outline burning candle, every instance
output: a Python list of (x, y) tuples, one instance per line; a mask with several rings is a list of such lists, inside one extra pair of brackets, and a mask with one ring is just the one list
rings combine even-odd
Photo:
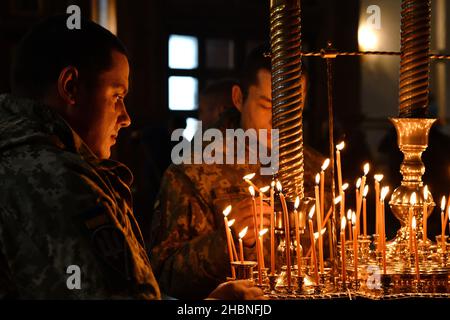
[(344, 183), (342, 186), (342, 190), (340, 195), (341, 197), (340, 215), (340, 219), (342, 220), (343, 215), (344, 217), (345, 211), (345, 192), (349, 185), (348, 183)]
[(410, 197), (409, 217), (408, 223), (409, 225), (409, 247), (411, 254), (413, 251), (412, 230), (412, 220), (414, 212), (414, 207), (416, 203), (416, 194), (417, 193), (413, 192)]
[(381, 174), (376, 174), (375, 176), (374, 174), (375, 194), (375, 201), (376, 211), (375, 228), (376, 226), (375, 234), (380, 234), (380, 184), (384, 176)]
[[(356, 184), (355, 192), (356, 198), (356, 212), (359, 212), (361, 204), (360, 199), (360, 189), (362, 181), (362, 178), (358, 178)], [(347, 219), (348, 221), (348, 216)]]
[(351, 242), (353, 238), (352, 233), (352, 211), (350, 208), (347, 212), (347, 220), (349, 231), (349, 237), (348, 237)]
[(244, 238), (247, 233), (248, 229), (247, 225), (239, 234), (239, 239), (240, 257), (241, 263), (244, 263), (244, 258), (243, 243), (242, 239)]
[(250, 186), (249, 189), (252, 199), (252, 203), (253, 221), (254, 237), (256, 244), (256, 250), (257, 262), (260, 267), (261, 263), (259, 253), (260, 252), (259, 247), (259, 243), (257, 240), (258, 236), (257, 225), (257, 218), (256, 205), (255, 194), (255, 190), (253, 186)]
[[(320, 180), (320, 176), (321, 175), (317, 174), (315, 180), (316, 184), (315, 187), (316, 207), (316, 211), (317, 225), (318, 229), (321, 228), (322, 224), (322, 214), (320, 210), (321, 206), (320, 201), (319, 186)], [(323, 273), (324, 271), (323, 250), (323, 239), (321, 234), (319, 232), (318, 244), (319, 256), (320, 272)]]
[(317, 257), (315, 247), (315, 241), (313, 224), (312, 219), (314, 214), (315, 208), (315, 206), (313, 206), (310, 211), (309, 214), (309, 223), (310, 237), (312, 253), (312, 258), (314, 269), (315, 274), (316, 284), (319, 285), (319, 276), (317, 262)]
[(414, 247), (415, 263), (416, 274), (416, 278), (419, 282), (420, 278), (419, 259), (418, 252), (416, 235), (415, 229), (416, 231), (416, 220), (414, 216), (412, 219), (411, 226), (413, 242)]
[(340, 194), (342, 191), (342, 177), (341, 160), (340, 153), (343, 149), (345, 146), (345, 145), (344, 141), (343, 141), (336, 145), (336, 158), (337, 166), (338, 184), (338, 188)]
[(427, 211), (428, 213), (427, 203), (429, 190), (427, 185), (425, 185), (424, 189), (424, 193), (423, 212), (423, 218), (422, 222), (423, 230), (423, 242), (425, 243), (427, 240)]
[(359, 197), (357, 200), (357, 209), (356, 213), (357, 217), (357, 222), (356, 220), (357, 227), (356, 229), (359, 236), (360, 226), (360, 218), (362, 207), (363, 196), (366, 184), (366, 181), (367, 175), (370, 169), (369, 163), (366, 163), (363, 168), (364, 175), (363, 176), (361, 180), (361, 183), (359, 193)]
[(277, 184), (277, 188), (279, 192), (279, 195), (282, 206), (284, 220), (285, 230), (285, 236), (286, 258), (287, 280), (288, 286), (288, 290), (290, 290), (291, 284), (291, 267), (290, 246), (290, 235), (289, 216), (286, 203), (285, 198), (282, 192), (282, 187), (280, 182), (278, 180)]
[(386, 273), (386, 247), (385, 220), (385, 205), (384, 201), (386, 196), (389, 191), (389, 187), (383, 187), (381, 191), (380, 204), (380, 224), (379, 245), (381, 245), (382, 254), (383, 272), (385, 275)]
[(300, 201), (299, 197), (297, 195), (294, 205), (294, 219), (295, 227), (296, 241), (296, 245), (297, 265), (298, 275), (301, 275), (302, 261), (302, 250), (300, 238), (299, 216), (297, 211)]
[(259, 238), (258, 236), (260, 254), (259, 254), (261, 258), (261, 264), (259, 265), (260, 267), (258, 268), (259, 278), (259, 284), (262, 285), (262, 270), (265, 269), (264, 260), (263, 237), (268, 231), (267, 227), (266, 229), (262, 229), (259, 233)]
[[(366, 198), (368, 193), (368, 189), (369, 187), (367, 184), (364, 189), (363, 200), (363, 230), (365, 238), (367, 235), (367, 220), (366, 205), (367, 201)], [(358, 232), (359, 234), (359, 231)]]
[(251, 173), (246, 175), (243, 177), (243, 179), (248, 185), (252, 187), (258, 192), (259, 192), (259, 188), (250, 180), (253, 179), (255, 177), (255, 173)]
[(352, 218), (351, 222), (353, 227), (353, 243), (354, 271), (354, 276), (356, 282), (358, 279), (358, 237), (357, 233), (356, 216), (355, 212), (352, 213)]
[(441, 244), (443, 252), (445, 252), (446, 247), (445, 240), (445, 227), (446, 229), (445, 213), (444, 215), (446, 204), (446, 199), (444, 195), (441, 200)]
[(323, 163), (321, 168), (320, 177), (320, 202), (321, 206), (320, 211), (322, 216), (321, 217), (322, 222), (324, 217), (325, 211), (325, 205), (324, 196), (325, 190), (324, 192), (325, 186), (325, 171), (328, 167), (330, 163), (330, 159), (328, 157)]
[(275, 230), (274, 213), (274, 193), (275, 181), (271, 181), (270, 198), (271, 211), (270, 218), (270, 246), (271, 266), (271, 275), (275, 275)]
[[(230, 231), (228, 225), (229, 223), (227, 217), (231, 211), (232, 207), (233, 206), (229, 205), (223, 211), (224, 219), (224, 223), (226, 235), (228, 250), (229, 254), (230, 264), (234, 261), (233, 257), (233, 253), (231, 243), (231, 236)], [(235, 272), (234, 268), (231, 268), (232, 273), (232, 277), (235, 278)]]
[(341, 272), (342, 270), (342, 278), (344, 284), (346, 281), (346, 263), (345, 244), (345, 237), (346, 219), (344, 215), (341, 219), (341, 230), (340, 234), (341, 240), (341, 251), (342, 267)]
[[(238, 261), (239, 260), (235, 245), (233, 237), (231, 236), (230, 236), (232, 248), (233, 251), (234, 261)], [(235, 219), (232, 219), (228, 221), (228, 225), (230, 234), (231, 235), (231, 226), (235, 223)]]

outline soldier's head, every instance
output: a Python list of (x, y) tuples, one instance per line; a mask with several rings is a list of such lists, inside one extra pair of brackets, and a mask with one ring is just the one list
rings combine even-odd
[[(232, 94), (234, 103), (241, 113), (241, 124), (244, 130), (252, 128), (257, 130), (262, 129), (266, 129), (270, 131), (272, 127), (272, 99), (271, 76), (271, 66), (270, 47), (267, 45), (262, 45), (253, 50), (248, 56), (241, 71), (240, 82), (240, 86), (234, 86)], [(306, 73), (302, 76), (302, 88), (304, 98), (306, 93), (306, 84), (307, 78)]]
[(130, 126), (130, 119), (125, 107), (124, 98), (128, 91), (129, 66), (126, 49), (117, 37), (102, 27), (86, 19), (81, 19), (81, 29), (68, 29), (66, 21), (69, 16), (56, 16), (47, 19), (35, 26), (22, 40), (17, 49), (11, 73), (12, 94), (41, 101), (49, 106), (60, 114), (98, 157), (103, 158), (109, 158), (111, 146), (115, 143), (120, 128)]

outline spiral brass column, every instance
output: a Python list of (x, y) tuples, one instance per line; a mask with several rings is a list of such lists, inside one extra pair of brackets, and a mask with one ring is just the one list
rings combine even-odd
[(400, 72), (399, 95), (399, 117), (404, 118), (421, 118), (426, 116), (428, 105), (429, 81), (429, 67), (430, 61), (429, 57), (431, 26), (431, 15), (430, 0), (402, 0), (401, 23), (401, 53)]
[(271, 0), (271, 11), (270, 15), (271, 35), (272, 89), (272, 120), (273, 128), (279, 130), (279, 165), (278, 178), (282, 184), (284, 193), (289, 201), (293, 202), (296, 196), (304, 199), (304, 188), (303, 184), (304, 178), (303, 133), (302, 124), (303, 102), (301, 83), (301, 47), (300, 0)]

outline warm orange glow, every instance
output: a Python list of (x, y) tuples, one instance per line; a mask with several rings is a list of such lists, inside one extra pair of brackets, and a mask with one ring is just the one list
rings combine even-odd
[(233, 206), (229, 205), (223, 210), (223, 214), (226, 218), (228, 216), (231, 211), (232, 207)]

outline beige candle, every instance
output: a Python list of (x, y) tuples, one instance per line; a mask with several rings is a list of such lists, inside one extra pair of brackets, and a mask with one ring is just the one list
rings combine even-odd
[(282, 205), (285, 229), (285, 236), (286, 258), (286, 266), (287, 278), (288, 290), (290, 290), (291, 286), (291, 266), (290, 245), (290, 232), (289, 219), (289, 215), (286, 203), (285, 198), (282, 192), (282, 187), (280, 182), (277, 182), (277, 188), (279, 192), (280, 201)]
[(344, 183), (342, 186), (341, 197), (340, 215), (340, 220), (345, 214), (345, 192), (349, 186), (349, 184), (348, 183)]
[(298, 275), (301, 275), (302, 267), (302, 250), (300, 238), (300, 237), (299, 214), (298, 214), (297, 210), (299, 206), (300, 200), (298, 196), (297, 195), (294, 205), (294, 219), (295, 227), (296, 245), (297, 265)]
[(350, 208), (347, 212), (347, 221), (349, 230), (349, 234), (348, 238), (350, 241), (354, 241), (351, 239), (353, 239), (352, 232), (352, 211)]
[(413, 242), (415, 259), (415, 260), (416, 280), (420, 281), (420, 275), (419, 260), (417, 244), (416, 233), (416, 220), (413, 216), (411, 226)]
[[(355, 201), (356, 205), (356, 212), (358, 213), (360, 210), (361, 205), (360, 198), (360, 191), (362, 180), (362, 178), (358, 178), (357, 183), (356, 181), (356, 186), (355, 191), (356, 197)], [(348, 221), (348, 216), (347, 219)]]
[(330, 159), (328, 157), (323, 163), (321, 168), (320, 177), (320, 202), (321, 206), (320, 211), (321, 215), (321, 219), (323, 222), (325, 211), (325, 203), (324, 199), (325, 189), (325, 172), (328, 167), (330, 163)]
[(319, 186), (320, 180), (320, 176), (321, 175), (317, 174), (315, 180), (316, 184), (315, 188), (316, 206), (316, 211), (317, 225), (319, 233), (318, 244), (319, 256), (319, 260), (320, 272), (323, 273), (324, 271), (323, 243), (323, 239), (322, 235), (320, 231), (320, 227), (322, 226), (322, 214), (320, 210), (321, 206), (320, 201)]
[(408, 223), (409, 225), (409, 249), (411, 254), (413, 251), (412, 231), (412, 220), (414, 212), (414, 207), (416, 203), (416, 194), (417, 193), (413, 192), (410, 197), (409, 217)]
[[(232, 236), (230, 236), (232, 248), (234, 259), (234, 261), (238, 261), (239, 259), (236, 248), (233, 237)], [(235, 219), (230, 219), (232, 220), (229, 220), (228, 224), (230, 235), (231, 235), (231, 226), (235, 223)]]
[[(228, 225), (229, 223), (227, 217), (231, 211), (231, 205), (228, 205), (223, 211), (224, 219), (224, 223), (226, 235), (228, 251), (229, 254), (230, 266), (233, 261), (234, 263), (233, 254), (231, 243), (231, 234)], [(235, 271), (233, 267), (231, 267), (232, 275), (233, 278), (235, 278)]]
[(259, 231), (261, 231), (264, 227), (263, 223), (264, 211), (263, 202), (264, 198), (264, 194), (268, 189), (269, 191), (270, 186), (267, 186), (260, 188), (259, 194), (260, 212), (260, 226)]
[(316, 284), (319, 285), (319, 276), (317, 262), (317, 257), (316, 255), (315, 244), (314, 229), (312, 220), (314, 213), (315, 210), (315, 206), (313, 206), (310, 211), (309, 214), (309, 223), (310, 237), (312, 253), (312, 258), (314, 269)]
[(382, 257), (383, 269), (383, 273), (386, 274), (386, 246), (385, 219), (385, 204), (384, 202), (387, 195), (389, 191), (389, 187), (383, 187), (381, 191), (380, 202), (380, 228), (379, 241), (378, 243), (380, 247), (381, 245)]
[(342, 191), (342, 175), (341, 160), (340, 153), (343, 149), (345, 146), (345, 145), (344, 141), (343, 141), (336, 145), (336, 159), (337, 167), (338, 183), (338, 187), (339, 195)]
[(423, 228), (423, 235), (422, 239), (424, 243), (427, 241), (427, 219), (428, 213), (427, 215), (428, 209), (428, 205), (427, 203), (429, 190), (427, 185), (425, 185), (424, 189), (424, 193), (423, 212), (422, 226)]
[(262, 270), (266, 269), (265, 268), (264, 261), (264, 254), (263, 237), (268, 231), (267, 227), (266, 229), (262, 229), (259, 233), (258, 242), (259, 240), (259, 248), (260, 252), (259, 254), (261, 258), (261, 263), (259, 269), (258, 267), (259, 280), (259, 284), (262, 285)]
[(260, 265), (261, 263), (259, 253), (259, 242), (257, 241), (258, 237), (257, 224), (257, 216), (256, 205), (255, 194), (255, 190), (253, 186), (250, 186), (249, 189), (252, 199), (252, 204), (253, 220), (254, 240), (255, 238), (256, 245), (255, 249), (256, 249), (257, 262), (260, 267)]
[(445, 227), (446, 223), (445, 218), (445, 213), (444, 215), (446, 204), (446, 199), (444, 195), (441, 200), (441, 246), (444, 253), (446, 248), (445, 239)]
[(248, 229), (247, 225), (239, 234), (239, 239), (240, 257), (241, 263), (244, 263), (245, 259), (244, 258), (243, 241), (242, 240), (245, 236), (247, 233)]
[(354, 211), (352, 214), (352, 219), (353, 239), (353, 243), (354, 271), (354, 278), (357, 282), (358, 278), (358, 237), (357, 232), (356, 215)]
[(275, 227), (274, 216), (275, 212), (274, 207), (274, 193), (275, 181), (271, 181), (270, 198), (271, 211), (270, 218), (270, 246), (271, 266), (271, 275), (275, 275)]
[(341, 238), (341, 258), (342, 266), (341, 270), (342, 274), (342, 279), (345, 284), (346, 280), (346, 263), (345, 244), (345, 237), (346, 219), (344, 215), (341, 219), (341, 230), (340, 234)]
[[(364, 237), (368, 236), (367, 235), (367, 214), (366, 210), (367, 204), (367, 196), (369, 187), (367, 184), (364, 189), (363, 200), (363, 227)], [(359, 231), (358, 232), (359, 234)]]
[(375, 176), (374, 174), (375, 194), (375, 213), (376, 217), (375, 222), (375, 234), (379, 234), (380, 232), (380, 184), (382, 180), (385, 177), (381, 174), (376, 174)]

